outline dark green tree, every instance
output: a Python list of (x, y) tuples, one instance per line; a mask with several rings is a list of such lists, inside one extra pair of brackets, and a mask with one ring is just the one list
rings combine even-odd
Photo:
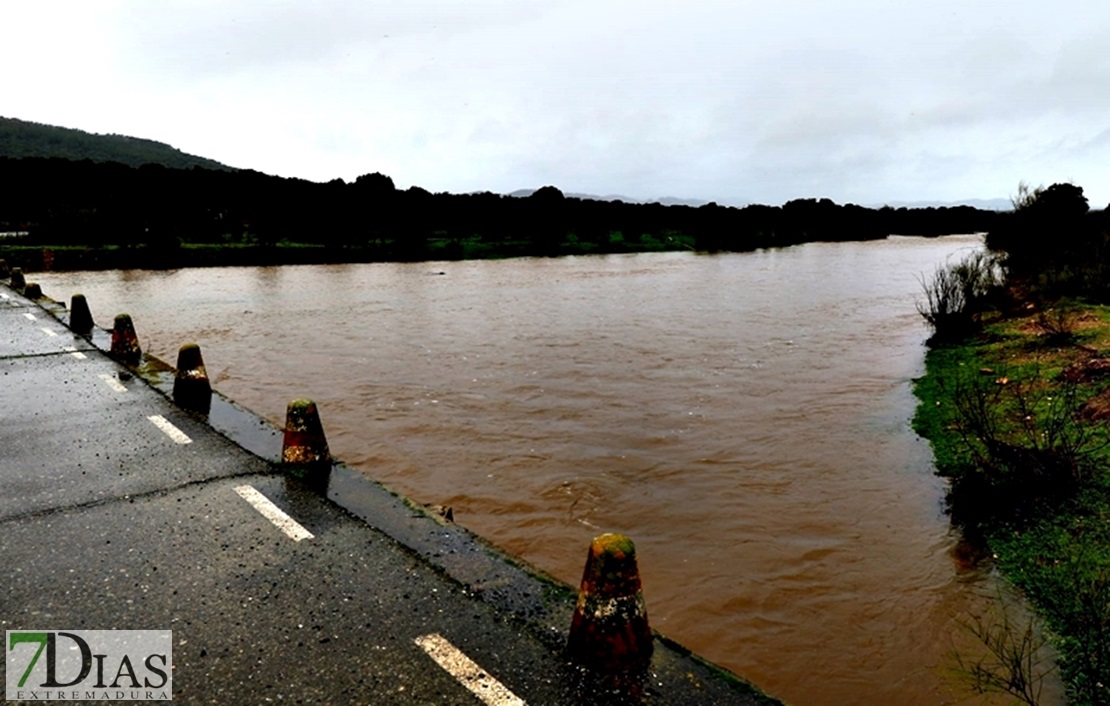
[(536, 253), (544, 255), (554, 255), (558, 253), (559, 247), (567, 232), (566, 198), (560, 190), (553, 186), (543, 186), (527, 198), (529, 229), (533, 235), (532, 240)]
[(1018, 196), (1013, 199), (1014, 209), (987, 233), (986, 244), (991, 250), (1004, 253), (1007, 271), (1012, 278), (1026, 282), (1039, 289), (1041, 294), (1052, 297), (1063, 295), (1096, 295), (1106, 288), (1106, 234), (1098, 219), (1092, 217), (1082, 187), (1066, 183), (1057, 183), (1048, 187), (1031, 189), (1024, 184), (1020, 184)]

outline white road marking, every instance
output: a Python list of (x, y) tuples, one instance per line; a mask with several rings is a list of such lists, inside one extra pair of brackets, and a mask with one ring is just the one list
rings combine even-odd
[(248, 484), (234, 487), (235, 492), (294, 541), (300, 541), (304, 539), (312, 539), (314, 535), (275, 505), (264, 495)]
[(63, 350), (70, 353), (74, 357), (81, 360), (87, 359), (86, 355), (75, 348), (71, 346), (66, 346)]
[(36, 318), (34, 314), (30, 313), (24, 313), (24, 315), (27, 319), (32, 321), (36, 320)]
[(113, 375), (105, 373), (97, 376), (102, 380), (110, 387), (117, 392), (122, 393), (127, 392), (127, 388), (120, 383)]
[(489, 706), (526, 706), (526, 702), (519, 698), (439, 634), (429, 634), (415, 639), (415, 643), (419, 646), (442, 668), (485, 703)]
[(181, 444), (187, 444), (192, 442), (192, 439), (171, 423), (160, 415), (154, 415), (147, 418), (150, 421), (176, 443)]
[(58, 335), (56, 332), (50, 329), (44, 327), (40, 329), (46, 334), (51, 337), (57, 337)]
[(0, 293), (0, 298), (5, 299), (10, 299), (10, 297), (8, 294), (4, 293)]

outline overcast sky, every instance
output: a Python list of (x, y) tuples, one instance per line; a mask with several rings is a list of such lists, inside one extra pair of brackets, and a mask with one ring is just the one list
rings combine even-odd
[(552, 183), (565, 191), (649, 198), (668, 196), (777, 204), (797, 197), (828, 197), (843, 203), (1008, 197), (1021, 179), (1036, 185), (1068, 180), (1083, 187), (1095, 208), (1110, 203), (1110, 4), (1105, 0), (915, 0), (736, 0), (732, 2), (639, 0), (79, 0), (0, 3), (0, 115), (57, 125), (150, 138), (233, 166), (321, 181), (381, 171), (402, 188), (416, 184), (433, 191), (508, 191)]

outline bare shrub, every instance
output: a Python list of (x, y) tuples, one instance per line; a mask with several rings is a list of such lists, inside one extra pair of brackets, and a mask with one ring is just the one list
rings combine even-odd
[(990, 301), (995, 292), (1000, 289), (1004, 281), (1002, 270), (996, 259), (988, 253), (979, 251), (967, 256), (958, 262), (938, 266), (931, 280), (920, 280), (926, 300), (917, 302), (917, 311), (933, 329), (935, 341), (956, 341), (964, 338), (978, 330), (982, 313), (990, 308)]
[(967, 377), (957, 381), (952, 396), (955, 413), (955, 427), (970, 457), (970, 463), (953, 470), (951, 477), (950, 502), (954, 517), (965, 523), (977, 524), (990, 519), (1018, 519), (1041, 507), (1071, 496), (1091, 480), (1095, 472), (1095, 457), (1108, 443), (1104, 426), (1083, 419), (1083, 403), (1077, 383), (1063, 379), (1052, 390), (1034, 375), (1025, 380), (1002, 378)]
[(1043, 185), (1032, 187), (1022, 179), (1018, 185), (1016, 195), (1010, 197), (1012, 207), (1015, 212), (1029, 209), (1035, 205), (1046, 189)]
[(1049, 343), (1056, 345), (1064, 345), (1074, 342), (1079, 321), (1079, 316), (1075, 308), (1065, 301), (1061, 300), (1048, 307), (1044, 307), (1038, 312), (1036, 320), (1037, 326), (1045, 335)]
[(962, 622), (963, 627), (986, 649), (974, 659), (961, 651), (954, 652), (955, 674), (974, 695), (1008, 694), (1027, 706), (1040, 706), (1046, 680), (1056, 671), (1054, 655), (1039, 619), (1034, 616), (1019, 622), (1013, 620), (1004, 604), (1000, 602), (999, 614), (988, 617), (971, 617)]

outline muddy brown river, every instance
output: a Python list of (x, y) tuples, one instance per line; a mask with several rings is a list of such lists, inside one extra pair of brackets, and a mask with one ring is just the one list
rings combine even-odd
[(625, 532), (635, 539), (652, 626), (793, 704), (820, 706), (954, 703), (965, 696), (947, 675), (952, 648), (969, 649), (959, 619), (986, 611), (999, 590), (990, 570), (964, 564), (943, 509), (943, 483), (934, 476), (930, 448), (909, 427), (915, 404), (910, 381), (923, 372), (925, 328), (915, 309), (921, 277), (947, 258), (980, 246), (979, 237), (962, 236), (796, 246), (787, 249), (710, 256), (680, 253), (488, 261), (36, 274), (47, 294), (61, 300), (84, 292), (99, 325), (110, 326), (115, 313), (131, 313), (144, 348), (172, 363), (181, 343), (199, 342), (216, 388), (280, 425), (288, 401), (301, 395), (317, 400), (333, 453), (393, 489), (423, 502), (452, 505), (457, 522), (568, 583), (577, 585), (589, 540), (600, 532)]

